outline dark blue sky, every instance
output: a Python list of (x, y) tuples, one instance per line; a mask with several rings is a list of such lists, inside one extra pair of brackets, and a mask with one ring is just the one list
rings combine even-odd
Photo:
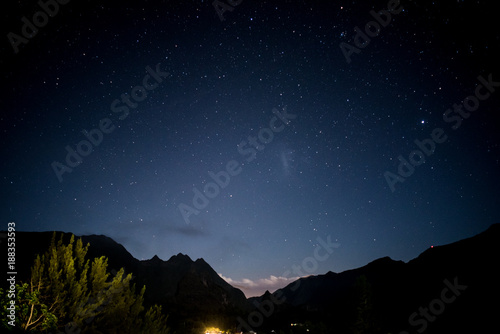
[[(136, 258), (147, 259), (156, 254), (164, 260), (181, 251), (194, 259), (202, 257), (221, 275), (250, 295), (280, 287), (296, 276), (352, 269), (382, 256), (408, 261), (430, 246), (453, 242), (479, 233), (498, 220), (499, 157), (498, 112), (500, 90), (498, 60), (499, 35), (491, 5), (481, 1), (456, 1), (440, 4), (428, 1), (374, 2), (257, 2), (245, 0), (224, 13), (222, 22), (210, 1), (118, 3), (78, 2), (48, 6), (53, 16), (36, 15), (41, 26), (31, 38), (23, 37), (24, 16), (32, 23), (34, 14), (42, 10), (36, 1), (8, 1), (3, 14), (2, 73), (0, 128), (2, 132), (1, 222), (15, 221), (18, 231), (62, 230), (78, 234), (104, 234), (123, 244)], [(336, 244), (332, 252), (317, 248), (325, 243)], [(382, 12), (376, 21), (373, 14), (392, 6), (392, 15)]]

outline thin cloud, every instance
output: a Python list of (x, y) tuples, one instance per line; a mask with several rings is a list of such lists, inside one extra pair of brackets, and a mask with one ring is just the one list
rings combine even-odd
[(198, 237), (205, 236), (209, 234), (206, 230), (199, 229), (193, 226), (173, 224), (163, 220), (133, 220), (135, 221), (121, 222), (117, 222), (111, 223), (105, 231), (117, 238), (129, 236), (140, 231), (141, 234), (155, 234), (159, 236), (164, 236), (181, 235), (191, 237)]
[(225, 280), (226, 282), (239, 289), (243, 291), (247, 298), (256, 296), (260, 296), (265, 293), (266, 290), (273, 292), (277, 290), (286, 286), (299, 278), (300, 277), (290, 277), (292, 278), (271, 275), (269, 278), (264, 278), (253, 280), (245, 278), (241, 280), (234, 280), (219, 273), (219, 276)]

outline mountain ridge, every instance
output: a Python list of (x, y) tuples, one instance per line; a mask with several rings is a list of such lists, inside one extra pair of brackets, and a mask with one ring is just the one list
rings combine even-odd
[[(201, 258), (194, 261), (187, 255), (180, 253), (173, 255), (167, 260), (162, 260), (156, 255), (147, 260), (138, 260), (131, 255), (123, 245), (104, 235), (93, 235), (77, 236), (71, 233), (61, 232), (56, 232), (56, 242), (62, 237), (64, 243), (68, 243), (73, 235), (77, 239), (81, 238), (84, 245), (89, 244), (87, 255), (90, 259), (103, 256), (108, 257), (108, 270), (113, 275), (121, 268), (125, 268), (125, 273), (132, 273), (132, 282), (138, 287), (146, 286), (144, 301), (146, 306), (157, 304), (162, 306), (170, 316), (170, 324), (179, 331), (189, 332), (207, 318), (216, 318), (223, 322), (234, 319), (236, 314), (249, 309), (246, 297), (240, 290), (232, 286), (224, 280)], [(54, 232), (28, 232), (16, 231), (16, 261), (18, 269), (17, 282), (25, 282), (29, 280), (31, 266), (37, 254), (43, 254), (48, 249)], [(1, 285), (5, 289), (5, 281)]]
[[(389, 257), (379, 258), (361, 267), (336, 273), (330, 271), (325, 274), (304, 277), (272, 293), (267, 292), (261, 296), (248, 299), (254, 307), (253, 312), (260, 312), (265, 320), (258, 328), (266, 330), (283, 327), (291, 323), (300, 323), (306, 320), (318, 323), (337, 323), (328, 330), (348, 333), (353, 331), (352, 324), (358, 322), (356, 312), (362, 306), (368, 308), (372, 317), (378, 321), (377, 326), (373, 325), (370, 333), (378, 333), (380, 328), (385, 332), (398, 333), (402, 330), (409, 329), (413, 332), (425, 332), (428, 326), (433, 333), (470, 332), (485, 332), (494, 326), (493, 321), (500, 308), (486, 300), (498, 300), (500, 293), (496, 287), (496, 267), (500, 260), (500, 224), (494, 224), (484, 231), (474, 236), (445, 245), (432, 247), (422, 252), (415, 258), (407, 262), (393, 260)], [(458, 287), (467, 287), (455, 302), (447, 306), (441, 299), (446, 295), (443, 291), (453, 291)], [(441, 310), (436, 311), (437, 315), (428, 315), (430, 320), (421, 315), (427, 305), (429, 310), (431, 305), (443, 305), (448, 311), (441, 316)], [(273, 310), (269, 316), (265, 316), (266, 307)], [(364, 296), (365, 304), (360, 304), (360, 296)], [(246, 327), (253, 320), (246, 317)]]
[[(263, 312), (263, 306), (273, 304), (272, 310), (255, 329), (266, 332), (295, 323), (311, 323), (324, 324), (330, 330), (350, 332), (350, 326), (355, 320), (356, 301), (359, 297), (360, 285), (371, 296), (373, 304), (373, 315), (385, 331), (396, 332), (406, 328), (412, 328), (407, 317), (420, 309), (421, 305), (427, 305), (438, 297), (446, 282), (460, 284), (468, 287), (457, 303), (452, 304), (446, 316), (439, 317), (431, 326), (437, 332), (446, 332), (451, 328), (457, 331), (467, 328), (472, 331), (477, 329), (471, 321), (465, 324), (459, 320), (471, 315), (483, 321), (481, 329), (486, 330), (489, 324), (488, 319), (493, 319), (500, 309), (486, 307), (485, 297), (500, 298), (500, 293), (495, 290), (496, 264), (500, 262), (500, 224), (494, 224), (484, 231), (474, 236), (445, 245), (435, 246), (426, 250), (407, 262), (392, 259), (388, 256), (376, 259), (361, 267), (347, 270), (338, 273), (330, 271), (322, 274), (303, 277), (271, 293), (267, 290), (262, 296), (246, 298), (242, 291), (230, 285), (201, 257), (193, 261), (189, 255), (180, 253), (173, 255), (166, 261), (156, 255), (146, 260), (135, 259), (123, 245), (104, 235), (75, 236), (90, 244), (88, 257), (108, 256), (109, 270), (117, 270), (122, 267), (129, 273), (133, 273), (136, 286), (146, 285), (145, 302), (149, 304), (158, 303), (171, 315), (171, 323), (179, 332), (189, 332), (198, 325), (218, 317), (229, 323), (242, 318), (253, 312)], [(35, 255), (48, 249), (53, 232), (17, 232), (17, 260), (19, 264), (18, 279), (26, 281)], [(56, 232), (66, 243), (73, 233)]]

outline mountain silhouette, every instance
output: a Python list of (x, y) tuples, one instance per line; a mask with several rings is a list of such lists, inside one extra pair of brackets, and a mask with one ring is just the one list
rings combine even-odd
[[(90, 244), (87, 255), (88, 259), (103, 256), (108, 257), (108, 269), (112, 274), (117, 272), (120, 268), (124, 268), (126, 273), (133, 273), (133, 282), (138, 287), (146, 286), (144, 301), (147, 306), (155, 304), (160, 304), (169, 316), (169, 324), (179, 331), (191, 331), (202, 323), (216, 321), (224, 323), (234, 319), (239, 314), (249, 309), (249, 305), (243, 292), (227, 283), (202, 259), (192, 260), (189, 256), (180, 253), (165, 261), (161, 260), (157, 255), (148, 260), (141, 261), (134, 258), (123, 246), (107, 236), (99, 235), (80, 236), (84, 245)], [(42, 254), (47, 250), (50, 244), (53, 232), (18, 232), (16, 234), (17, 282), (28, 282), (31, 266), (37, 254)], [(68, 243), (73, 234), (69, 233), (57, 232), (56, 241), (63, 235), (63, 242)]]
[[(497, 284), (497, 268), (500, 261), (500, 224), (495, 224), (479, 235), (447, 245), (429, 248), (414, 259), (407, 263), (393, 260), (388, 257), (378, 259), (362, 267), (340, 273), (327, 272), (326, 274), (302, 278), (271, 294), (267, 292), (261, 296), (248, 299), (255, 308), (251, 311), (261, 313), (266, 321), (258, 327), (263, 331), (287, 327), (292, 323), (307, 323), (318, 332), (333, 333), (350, 333), (363, 332), (354, 328), (361, 306), (369, 310), (376, 323), (366, 332), (375, 333), (447, 333), (486, 332), (498, 327), (494, 320), (500, 309), (498, 302), (500, 294)], [(367, 285), (363, 289), (356, 285), (359, 278), (366, 278)], [(453, 286), (458, 286), (458, 295), (453, 296)], [(369, 300), (359, 300), (362, 295), (370, 295)], [(314, 327), (319, 323), (323, 323), (322, 329)], [(249, 326), (249, 317), (242, 317)], [(430, 309), (429, 314), (425, 315), (425, 308)], [(455, 300), (449, 304), (442, 300)], [(266, 311), (273, 308), (272, 312)]]
[[(187, 255), (180, 253), (165, 261), (155, 255), (151, 259), (141, 261), (134, 258), (124, 247), (107, 236), (99, 235), (81, 236), (83, 243), (90, 243), (88, 258), (103, 256), (108, 257), (109, 268), (112, 273), (123, 267), (127, 273), (133, 273), (133, 282), (138, 286), (146, 285), (145, 304), (160, 304), (169, 315), (169, 323), (178, 333), (189, 333), (215, 320), (235, 329), (238, 325), (242, 331), (253, 330), (260, 333), (280, 332), (309, 333), (423, 333), (486, 332), (498, 327), (495, 320), (500, 310), (498, 303), (500, 292), (497, 286), (497, 268), (500, 261), (500, 224), (495, 224), (485, 231), (473, 237), (446, 245), (429, 248), (414, 259), (406, 263), (385, 257), (373, 261), (362, 267), (338, 273), (333, 272), (301, 278), (283, 288), (273, 292), (266, 291), (262, 296), (246, 299), (243, 293), (223, 280), (203, 258), (193, 260)], [(16, 232), (17, 281), (27, 281), (34, 258), (48, 249), (53, 232)], [(58, 232), (58, 238), (61, 233), (67, 243), (73, 234)]]

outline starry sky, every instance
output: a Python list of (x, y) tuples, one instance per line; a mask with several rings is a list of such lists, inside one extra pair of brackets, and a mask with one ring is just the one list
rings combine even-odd
[(165, 260), (178, 253), (204, 259), (228, 282), (243, 289), (248, 297), (281, 287), (299, 276), (349, 270), (384, 256), (407, 262), (432, 245), (445, 244), (475, 235), (498, 221), (500, 149), (499, 122), (500, 82), (497, 17), (490, 1), (249, 1), (72, 1), (48, 2), (44, 10), (37, 1), (8, 1), (2, 7), (0, 127), (2, 139), (0, 222), (14, 221), (19, 231), (67, 231), (78, 235), (105, 234), (120, 243), (137, 259), (148, 259), (156, 255)]

